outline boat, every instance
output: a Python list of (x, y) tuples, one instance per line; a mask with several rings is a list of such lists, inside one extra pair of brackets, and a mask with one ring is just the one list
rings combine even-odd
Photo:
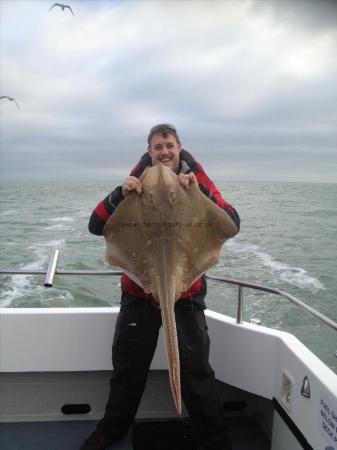
[[(0, 308), (0, 450), (75, 450), (88, 437), (103, 414), (108, 392), (108, 383), (111, 373), (111, 345), (119, 307), (93, 308)], [(206, 316), (211, 342), (210, 361), (217, 378), (217, 390), (222, 399), (228, 422), (228, 431), (234, 450), (337, 450), (337, 375), (292, 334), (261, 325), (258, 320), (251, 322), (243, 320), (244, 293), (248, 288), (279, 296), (293, 303), (336, 331), (336, 323), (295, 297), (283, 291), (243, 281), (205, 274), (213, 282), (237, 285), (238, 293), (237, 317), (231, 317), (206, 309)], [(179, 435), (182, 443), (173, 448), (187, 450), (186, 435), (188, 416), (186, 409), (178, 416), (170, 393), (163, 339), (160, 335), (145, 391), (133, 425), (125, 438), (109, 446), (111, 450), (150, 449), (164, 450), (169, 447), (170, 436)], [(44, 271), (0, 270), (1, 275), (27, 274), (45, 276), (44, 286), (53, 286), (55, 276), (120, 276), (120, 271), (57, 271), (57, 263), (59, 252), (56, 248), (52, 253), (48, 269)]]

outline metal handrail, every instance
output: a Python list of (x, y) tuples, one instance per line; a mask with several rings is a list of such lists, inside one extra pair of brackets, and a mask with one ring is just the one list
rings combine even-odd
[(337, 323), (332, 320), (294, 296), (284, 291), (278, 289), (272, 288), (267, 287), (248, 282), (216, 276), (206, 274), (206, 278), (211, 280), (218, 281), (223, 283), (237, 285), (239, 288), (239, 298), (238, 302), (237, 323), (243, 323), (242, 317), (243, 303), (243, 288), (248, 288), (265, 292), (274, 294), (279, 295), (289, 300), (327, 325), (337, 331)]
[[(207, 279), (238, 286), (238, 298), (237, 321), (238, 325), (243, 323), (243, 292), (244, 288), (252, 289), (282, 296), (306, 311), (328, 326), (337, 331), (337, 323), (289, 293), (281, 290), (239, 280), (205, 274)], [(74, 275), (97, 276), (119, 276), (123, 274), (123, 271), (101, 270), (82, 270), (60, 271), (57, 270), (57, 262), (59, 255), (59, 249), (54, 249), (51, 255), (47, 271), (39, 270), (4, 270), (0, 269), (0, 275), (46, 275), (44, 286), (47, 287), (52, 287), (54, 275)]]
[[(113, 275), (121, 275), (125, 272), (121, 271), (105, 270), (74, 270), (68, 271), (56, 270), (55, 273), (57, 275), (87, 275), (91, 276), (98, 275), (96, 276)], [(45, 270), (30, 270), (26, 269), (20, 270), (12, 270), (0, 269), (0, 275), (47, 275), (48, 272)], [(51, 287), (50, 285), (45, 287)]]

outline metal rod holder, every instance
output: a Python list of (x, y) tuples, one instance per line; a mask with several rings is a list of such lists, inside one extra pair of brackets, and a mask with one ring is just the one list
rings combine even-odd
[(238, 300), (237, 319), (237, 323), (239, 324), (243, 324), (243, 288), (244, 287), (240, 286), (238, 288)]
[(53, 286), (53, 282), (54, 276), (56, 272), (57, 263), (59, 255), (59, 249), (54, 249), (52, 252), (49, 263), (44, 283), (45, 288), (46, 287), (51, 287)]

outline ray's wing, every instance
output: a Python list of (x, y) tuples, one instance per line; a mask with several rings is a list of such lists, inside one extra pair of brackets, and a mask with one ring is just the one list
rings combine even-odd
[(184, 285), (185, 291), (198, 278), (210, 268), (218, 263), (220, 254), (221, 248), (225, 241), (237, 234), (237, 227), (231, 218), (226, 212), (204, 195), (196, 184), (193, 184), (186, 193), (189, 201), (185, 203), (188, 208), (180, 206), (180, 211), (179, 216), (183, 222), (182, 226), (178, 231), (178, 243), (180, 247), (179, 253), (185, 255), (184, 274)]
[(110, 217), (104, 228), (104, 236), (106, 240), (106, 258), (109, 263), (114, 266), (120, 267), (138, 278), (143, 285), (148, 283), (148, 276), (147, 272), (148, 262), (146, 257), (149, 243), (151, 243), (151, 232), (150, 227), (146, 225), (141, 197), (136, 192), (132, 192), (123, 200)]

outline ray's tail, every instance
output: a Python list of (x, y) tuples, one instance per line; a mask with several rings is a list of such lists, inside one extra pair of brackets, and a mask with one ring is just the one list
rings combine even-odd
[(178, 342), (174, 308), (174, 297), (171, 301), (165, 300), (160, 302), (163, 327), (166, 349), (171, 389), (175, 405), (178, 413), (181, 414), (182, 405), (181, 404), (181, 395), (180, 372), (180, 366)]

